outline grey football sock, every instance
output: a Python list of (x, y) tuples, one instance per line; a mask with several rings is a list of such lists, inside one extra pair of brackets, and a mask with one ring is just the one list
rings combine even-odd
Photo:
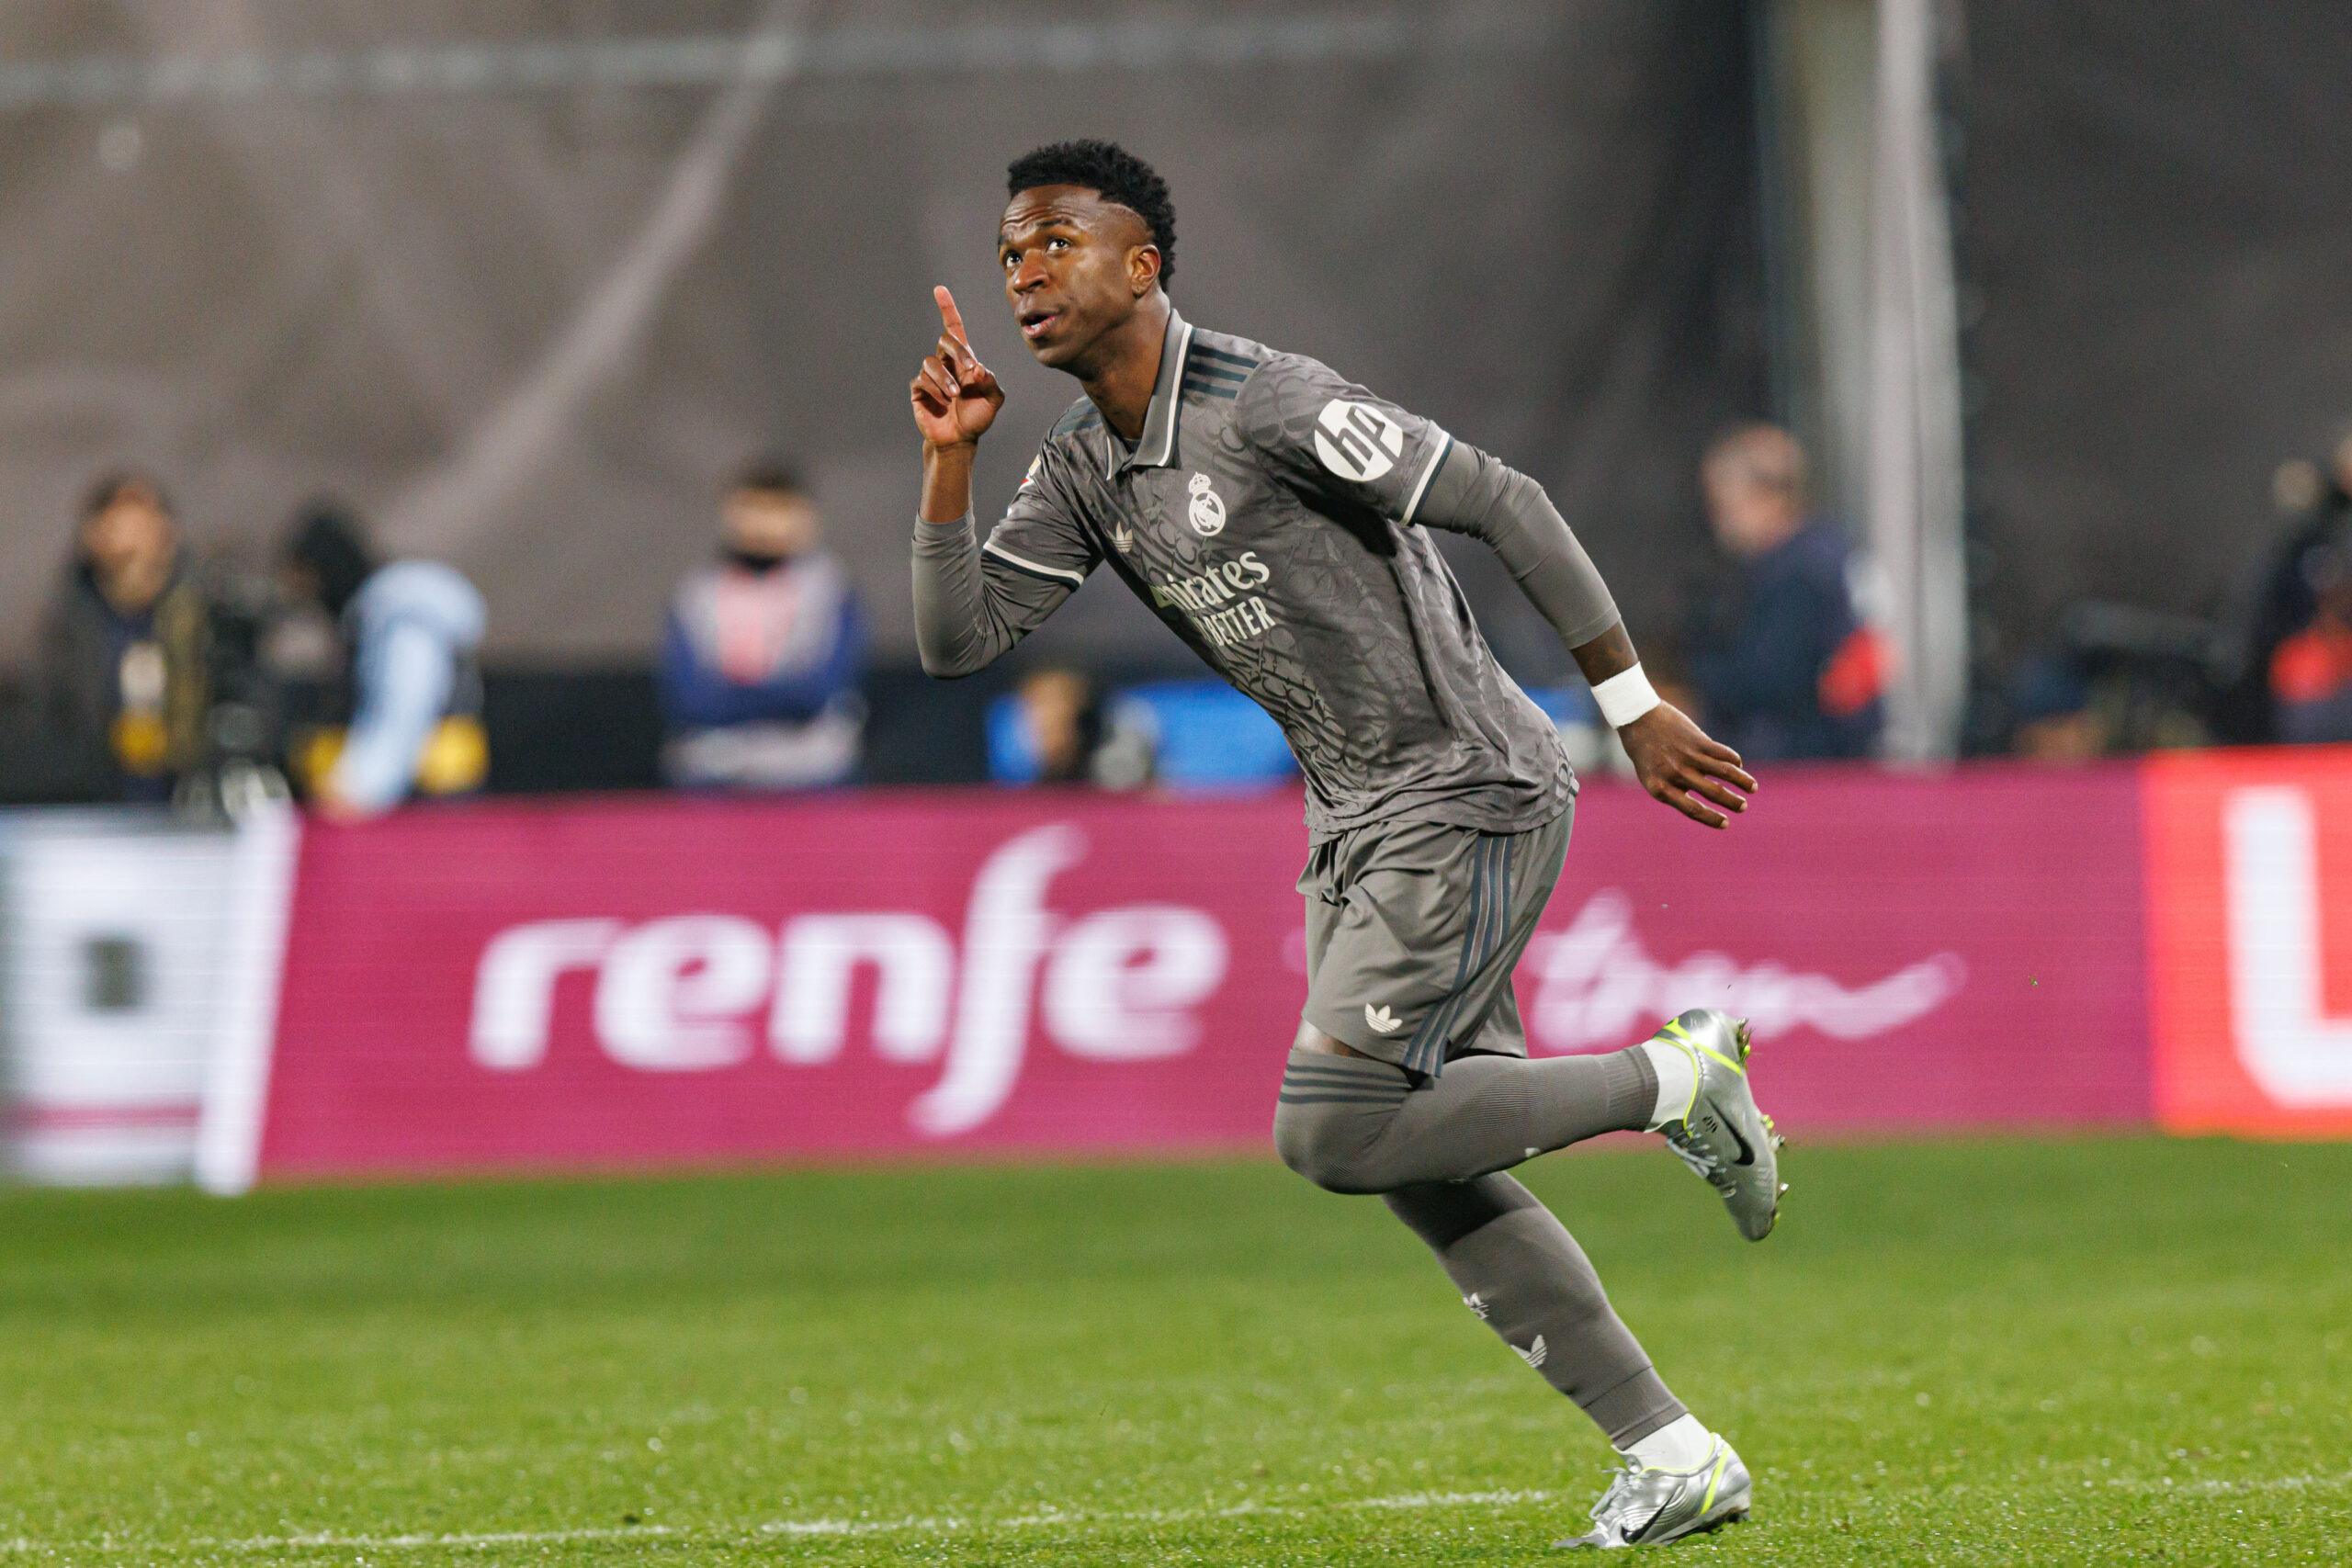
[[(1384, 1194), (1388, 1207), (1430, 1246), (1469, 1307), (1551, 1385), (1577, 1404), (1621, 1451), (1688, 1412), (1657, 1375), (1646, 1355), (1611, 1306), (1593, 1268), (1573, 1237), (1526, 1188), (1507, 1175), (1488, 1175), (1471, 1181), (1411, 1185)], [(1445, 1078), (1452, 1079), (1460, 1063), (1449, 1065)]]
[(1604, 1132), (1646, 1128), (1658, 1094), (1656, 1070), (1641, 1050), (1539, 1059), (1475, 1054), (1451, 1061), (1441, 1078), (1417, 1080), (1401, 1068), (1371, 1059), (1294, 1048), (1287, 1062), (1273, 1127), (1276, 1147), (1288, 1166), (1331, 1191), (1382, 1192), (1417, 1182), (1459, 1180), (1493, 1172)]

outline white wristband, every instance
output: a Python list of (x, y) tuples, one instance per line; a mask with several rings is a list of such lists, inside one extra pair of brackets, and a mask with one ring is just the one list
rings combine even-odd
[(1594, 685), (1592, 693), (1603, 716), (1612, 728), (1622, 728), (1640, 718), (1660, 705), (1662, 700), (1651, 685), (1640, 664), (1636, 663), (1630, 668)]

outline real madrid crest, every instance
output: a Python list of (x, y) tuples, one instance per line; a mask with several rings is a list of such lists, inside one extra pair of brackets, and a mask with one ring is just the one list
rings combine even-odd
[(1190, 525), (1196, 533), (1204, 537), (1218, 535), (1227, 524), (1225, 504), (1211, 488), (1212, 481), (1207, 474), (1196, 472), (1191, 476), (1188, 488), (1191, 493), (1187, 514)]

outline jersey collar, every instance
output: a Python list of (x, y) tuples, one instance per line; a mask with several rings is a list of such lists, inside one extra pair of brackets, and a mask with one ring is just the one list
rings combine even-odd
[(1171, 306), (1167, 322), (1158, 376), (1144, 429), (1133, 453), (1125, 453), (1105, 421), (1103, 430), (1107, 475), (1114, 478), (1129, 467), (1167, 467), (1175, 463), (1182, 373), (1194, 331)]

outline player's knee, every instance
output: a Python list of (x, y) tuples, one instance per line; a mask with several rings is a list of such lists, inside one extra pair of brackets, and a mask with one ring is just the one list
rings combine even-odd
[(1367, 1153), (1363, 1118), (1347, 1106), (1283, 1103), (1278, 1105), (1272, 1132), (1277, 1154), (1290, 1169), (1327, 1190), (1337, 1193), (1362, 1194), (1384, 1190)]

